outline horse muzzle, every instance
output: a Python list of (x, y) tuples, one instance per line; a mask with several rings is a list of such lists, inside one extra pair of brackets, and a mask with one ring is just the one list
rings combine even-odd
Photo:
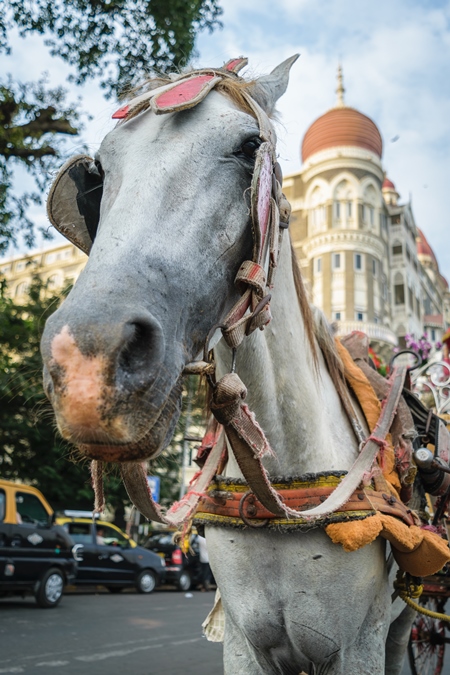
[(84, 323), (82, 329), (59, 320), (56, 311), (54, 325), (49, 320), (42, 341), (42, 350), (44, 361), (44, 387), (55, 411), (58, 428), (63, 438), (77, 445), (82, 453), (91, 458), (106, 461), (127, 461), (152, 457), (161, 450), (173, 413), (178, 408), (174, 401), (180, 389), (160, 374), (165, 350), (165, 344), (161, 327), (155, 318), (148, 314), (112, 324)]

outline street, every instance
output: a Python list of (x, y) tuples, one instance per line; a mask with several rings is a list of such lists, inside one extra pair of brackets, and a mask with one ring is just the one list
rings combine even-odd
[[(39, 609), (32, 598), (0, 599), (0, 674), (45, 675), (55, 673), (59, 675), (118, 675), (127, 672), (137, 675), (222, 675), (222, 645), (210, 643), (202, 637), (201, 624), (212, 606), (214, 593), (193, 592), (191, 596), (171, 590), (158, 590), (148, 596), (128, 592), (117, 594), (90, 591), (67, 592), (58, 608), (51, 610)], [(441, 675), (450, 675), (449, 654)], [(410, 668), (406, 663), (401, 675), (410, 675)]]
[(202, 635), (201, 624), (212, 606), (215, 593), (194, 592), (190, 598), (179, 592), (169, 590), (157, 591), (147, 597), (133, 592), (118, 594), (88, 592), (66, 593), (57, 609), (39, 610), (33, 598), (0, 600), (0, 674), (46, 675), (53, 673), (60, 675), (118, 675), (125, 673), (136, 675), (222, 675), (222, 645), (209, 643)]

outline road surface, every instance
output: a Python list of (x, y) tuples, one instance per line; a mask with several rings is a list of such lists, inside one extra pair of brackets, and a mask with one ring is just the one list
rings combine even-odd
[[(0, 599), (0, 675), (122, 675), (127, 672), (136, 675), (223, 675), (222, 658), (222, 645), (209, 643), (201, 634), (201, 624), (212, 605), (214, 593), (194, 592), (188, 595), (170, 590), (159, 590), (148, 596), (130, 592), (119, 594), (92, 591), (67, 593), (58, 608), (49, 610), (39, 609), (33, 599)], [(442, 675), (450, 675), (450, 655), (446, 654), (447, 658)], [(405, 665), (401, 675), (410, 675), (409, 666)]]
[(131, 592), (117, 595), (93, 592), (66, 594), (57, 608), (48, 610), (39, 609), (32, 599), (0, 599), (0, 674), (47, 675), (121, 675), (126, 672), (135, 675), (222, 675), (222, 645), (209, 643), (202, 635), (201, 624), (212, 606), (214, 593), (194, 592), (190, 598), (179, 592), (164, 589), (147, 596)]

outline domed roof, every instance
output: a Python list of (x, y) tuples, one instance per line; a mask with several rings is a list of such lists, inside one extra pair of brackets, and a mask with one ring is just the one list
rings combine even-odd
[(371, 151), (381, 158), (382, 154), (382, 141), (380, 133), (376, 125), (369, 117), (350, 107), (337, 107), (330, 110), (315, 121), (309, 128), (304, 137), (302, 145), (302, 162), (313, 154), (321, 150), (339, 146), (356, 146)]
[(416, 243), (417, 251), (418, 256), (428, 257), (433, 262), (437, 269), (439, 269), (436, 257), (423, 232), (418, 228), (417, 229), (418, 235), (416, 239)]
[(348, 146), (359, 147), (371, 151), (381, 158), (382, 154), (382, 141), (380, 133), (376, 125), (370, 118), (353, 108), (345, 106), (343, 97), (344, 89), (342, 79), (342, 70), (340, 66), (338, 72), (337, 105), (313, 122), (306, 132), (303, 140), (301, 153), (303, 162), (316, 152), (333, 147), (342, 146)]
[(395, 190), (395, 186), (391, 180), (386, 177), (385, 178), (382, 185), (382, 189)]

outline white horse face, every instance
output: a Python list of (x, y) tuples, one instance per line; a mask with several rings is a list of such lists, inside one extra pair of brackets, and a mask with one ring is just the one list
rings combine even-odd
[[(255, 153), (260, 143), (258, 124), (253, 117), (237, 109), (229, 99), (213, 90), (199, 106), (183, 112), (157, 116), (148, 111), (120, 125), (106, 136), (96, 157), (105, 175), (99, 225), (87, 265), (65, 302), (48, 322), (42, 340), (45, 387), (56, 413), (58, 426), (63, 436), (77, 444), (86, 456), (107, 461), (127, 461), (155, 456), (169, 441), (179, 413), (182, 368), (199, 352), (211, 327), (222, 320), (238, 297), (233, 281), (241, 262), (251, 256), (252, 239), (247, 194), (251, 181)], [(275, 87), (261, 86), (260, 102), (273, 104), (286, 87), (291, 60), (275, 79)]]

